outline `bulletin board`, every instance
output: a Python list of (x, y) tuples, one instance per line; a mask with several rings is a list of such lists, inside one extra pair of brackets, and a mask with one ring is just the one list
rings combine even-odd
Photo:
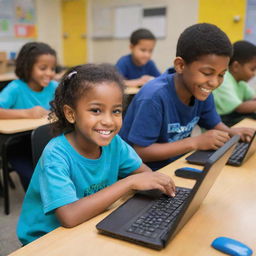
[(36, 31), (36, 17), (35, 4), (35, 0), (0, 0), (0, 38), (8, 38), (12, 37), (19, 38), (35, 38), (37, 34)]
[(248, 0), (247, 3), (246, 20), (245, 29), (244, 33), (245, 31), (244, 39), (254, 44), (256, 44), (256, 21), (255, 23), (256, 17), (256, 1), (254, 0)]
[(165, 7), (145, 7), (141, 5), (125, 5), (127, 6), (122, 6), (103, 8), (95, 8), (93, 15), (93, 39), (102, 38), (117, 38), (115, 39), (129, 38), (133, 31), (139, 28), (146, 28), (153, 32), (154, 35), (158, 38), (162, 38), (166, 37), (167, 26), (166, 28), (167, 8)]

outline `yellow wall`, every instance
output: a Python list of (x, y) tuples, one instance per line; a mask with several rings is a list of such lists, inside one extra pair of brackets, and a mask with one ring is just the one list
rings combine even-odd
[[(225, 32), (226, 32), (232, 42), (243, 39), (244, 37), (245, 16), (246, 14), (246, 0), (199, 0), (199, 22), (206, 22), (214, 24), (221, 28)], [(240, 21), (234, 22), (234, 16), (240, 16)]]

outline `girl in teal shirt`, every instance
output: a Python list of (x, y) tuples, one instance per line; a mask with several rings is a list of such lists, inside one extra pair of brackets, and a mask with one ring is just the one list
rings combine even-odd
[(91, 218), (100, 213), (125, 194), (133, 190), (159, 189), (170, 196), (175, 196), (175, 186), (170, 177), (161, 173), (153, 172), (143, 163), (134, 150), (117, 135), (121, 127), (122, 121), (123, 97), (124, 88), (122, 79), (111, 65), (104, 64), (98, 65), (88, 64), (73, 68), (63, 79), (56, 91), (55, 99), (52, 104), (53, 110), (51, 117), (57, 121), (52, 124), (56, 137), (51, 140), (45, 148), (37, 165), (25, 197), (17, 229), (17, 234), (20, 240), (24, 245), (38, 238), (60, 226), (73, 227)]

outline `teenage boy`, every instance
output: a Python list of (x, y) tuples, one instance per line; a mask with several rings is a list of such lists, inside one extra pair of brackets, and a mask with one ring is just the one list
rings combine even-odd
[[(221, 122), (220, 116), (216, 113), (213, 97), (211, 92), (221, 84), (229, 62), (232, 52), (232, 46), (226, 34), (215, 25), (204, 23), (189, 26), (180, 36), (177, 45), (176, 57), (174, 60), (174, 66), (176, 73), (166, 72), (159, 77), (147, 83), (134, 98), (128, 108), (120, 134), (124, 140), (133, 146), (144, 162), (154, 170), (161, 168), (183, 154), (193, 150), (201, 150), (216, 149), (223, 145), (233, 134), (239, 134), (242, 140), (247, 140), (253, 135), (253, 129), (247, 128), (230, 128)], [(196, 124), (208, 130), (210, 130), (196, 137), (190, 137), (192, 130)]]

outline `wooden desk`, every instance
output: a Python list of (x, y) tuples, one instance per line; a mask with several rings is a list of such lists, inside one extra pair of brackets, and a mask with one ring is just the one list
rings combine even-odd
[(0, 82), (3, 82), (12, 80), (17, 79), (16, 75), (13, 73), (3, 73), (5, 74), (0, 74)]
[(46, 118), (36, 119), (4, 119), (0, 120), (0, 152), (2, 159), (3, 182), (4, 207), (6, 215), (7, 214), (9, 214), (9, 198), (8, 171), (7, 152), (6, 152), (9, 141), (13, 139), (14, 137), (23, 136), (28, 133), (31, 133), (32, 130), (40, 126), (48, 123), (49, 122), (47, 118), (45, 117)]
[[(110, 210), (72, 229), (68, 229), (60, 227), (46, 235), (9, 255), (14, 256), (24, 255), (28, 256), (41, 255), (53, 256), (60, 255), (65, 256), (104, 255), (141, 256), (162, 255), (185, 256), (211, 256), (224, 255), (210, 246), (211, 242), (218, 236), (226, 236), (237, 239), (251, 247), (254, 252), (256, 251), (255, 236), (256, 224), (255, 220), (256, 212), (256, 171), (255, 169), (256, 153), (241, 167), (237, 167), (225, 166), (212, 188), (199, 209), (191, 219), (168, 245), (165, 249), (158, 251), (102, 235), (98, 234), (95, 225), (106, 216), (110, 213)], [(176, 185), (189, 186), (193, 185), (193, 181), (176, 177), (173, 173), (175, 169), (184, 166), (194, 166), (187, 163), (183, 157), (163, 168), (161, 171), (172, 176), (176, 183)], [(245, 121), (240, 125), (256, 125), (255, 121)], [(114, 205), (120, 205), (121, 200)]]

